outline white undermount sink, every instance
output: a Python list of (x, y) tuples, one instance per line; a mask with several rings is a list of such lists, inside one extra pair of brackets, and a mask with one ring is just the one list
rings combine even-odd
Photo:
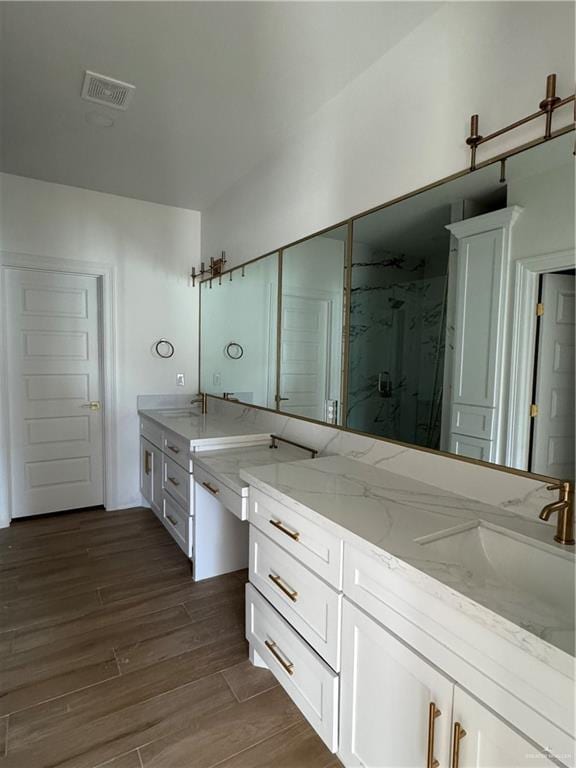
[(172, 418), (175, 419), (188, 418), (193, 417), (197, 417), (201, 415), (199, 411), (189, 408), (185, 408), (179, 409), (173, 408), (175, 409), (157, 410), (156, 413), (157, 415), (163, 418), (168, 419)]
[(572, 624), (574, 613), (574, 588), (575, 560), (573, 552), (563, 551), (557, 547), (521, 537), (508, 530), (480, 522), (466, 528), (442, 532), (415, 540), (436, 561), (462, 566), (465, 570), (468, 583), (476, 585), (482, 590), (489, 586), (496, 590), (500, 584), (503, 590), (510, 589), (524, 594), (528, 600), (537, 601)]

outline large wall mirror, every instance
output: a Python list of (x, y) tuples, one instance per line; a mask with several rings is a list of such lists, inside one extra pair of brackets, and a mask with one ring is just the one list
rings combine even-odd
[[(574, 479), (574, 265), (574, 134), (570, 132), (381, 208), (282, 250), (279, 276), (277, 255), (246, 265), (246, 277), (202, 285), (202, 387), (216, 395), (228, 391), (241, 400), (391, 440), (564, 479)], [(222, 356), (226, 344), (238, 338), (253, 359), (230, 363)]]

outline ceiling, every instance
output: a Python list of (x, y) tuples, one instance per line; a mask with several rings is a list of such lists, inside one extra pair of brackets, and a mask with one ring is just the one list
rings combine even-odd
[[(0, 2), (1, 132), (0, 169), (11, 173), (181, 207), (202, 210), (290, 136), (308, 118), (437, 9), (440, 3), (414, 2)], [(126, 113), (83, 101), (80, 96), (85, 69), (136, 84), (135, 95)], [(93, 126), (85, 120), (89, 111), (110, 115), (115, 121), (112, 127)]]

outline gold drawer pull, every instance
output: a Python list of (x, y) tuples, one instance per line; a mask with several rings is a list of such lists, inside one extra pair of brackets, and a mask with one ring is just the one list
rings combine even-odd
[(277, 647), (275, 642), (266, 640), (265, 644), (272, 654), (285, 670), (289, 675), (293, 675), (293, 668), (294, 666), (292, 662), (287, 662), (282, 658), (280, 654), (276, 649)]
[(296, 602), (298, 597), (298, 592), (290, 589), (282, 583), (281, 577), (280, 577), (269, 572), (268, 577), (288, 598), (294, 602)]
[(176, 447), (169, 444), (167, 444), (167, 448), (171, 451), (176, 454), (180, 453), (180, 449)]
[(460, 722), (455, 722), (453, 731), (452, 754), (451, 768), (459, 768), (460, 748), (460, 743), (461, 739), (467, 735), (465, 730), (462, 727)]
[(145, 450), (145, 475), (149, 475), (151, 471), (151, 452), (147, 450)]
[(178, 523), (178, 521), (174, 519), (174, 518), (167, 514), (166, 517), (169, 522), (175, 527), (177, 527)]
[(272, 525), (285, 534), (294, 540), (299, 542), (300, 533), (291, 531), (284, 527), (281, 521), (270, 519), (269, 521), (271, 525)]
[(180, 484), (179, 480), (178, 482), (174, 477), (170, 477), (169, 475), (168, 480), (170, 482), (175, 486), (179, 486)]
[(441, 716), (441, 711), (436, 706), (434, 702), (430, 702), (429, 707), (428, 732), (427, 757), (427, 768), (438, 768), (439, 764), (438, 760), (434, 758), (435, 721), (437, 717)]
[(216, 496), (219, 492), (219, 489), (213, 486), (208, 482), (203, 482), (202, 485), (212, 493)]

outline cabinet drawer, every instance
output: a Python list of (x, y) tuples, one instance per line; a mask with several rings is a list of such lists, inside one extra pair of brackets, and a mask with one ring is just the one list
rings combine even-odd
[(141, 435), (158, 448), (162, 450), (163, 444), (163, 433), (161, 427), (146, 419), (141, 418), (140, 423), (140, 431)]
[(345, 596), (375, 619), (388, 627), (388, 614), (395, 603), (390, 601), (391, 587), (387, 582), (388, 569), (376, 560), (346, 543), (344, 559), (344, 592)]
[(249, 521), (291, 554), (337, 589), (341, 589), (342, 576), (343, 540), (322, 528), (286, 506), (258, 490), (251, 487), (249, 498)]
[(338, 677), (296, 632), (258, 592), (254, 587), (248, 584), (246, 588), (246, 625), (247, 639), (276, 677), (329, 748), (336, 752), (338, 745)]
[(192, 462), (190, 454), (190, 446), (189, 441), (181, 437), (166, 433), (163, 439), (163, 452), (188, 472), (192, 473)]
[(192, 480), (192, 476), (181, 466), (164, 454), (163, 457), (163, 477), (162, 481), (164, 490), (182, 506), (186, 510), (192, 512), (190, 504), (191, 497), (191, 493), (190, 489)]
[(339, 672), (340, 662), (340, 636), (342, 601), (342, 595), (327, 584), (264, 535), (255, 526), (250, 526), (250, 580), (258, 589), (291, 624), (335, 670)]
[(211, 474), (196, 464), (194, 471), (194, 477), (195, 481), (213, 495), (216, 496), (223, 506), (241, 520), (247, 520), (247, 499), (233, 491)]
[(183, 509), (165, 492), (163, 495), (163, 520), (167, 529), (189, 558), (192, 556), (192, 524), (193, 518)]

